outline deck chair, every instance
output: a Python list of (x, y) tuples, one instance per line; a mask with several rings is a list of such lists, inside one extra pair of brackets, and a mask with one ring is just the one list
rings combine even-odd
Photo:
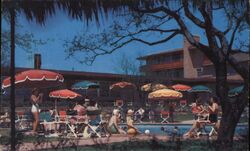
[(27, 130), (29, 128), (29, 124), (30, 120), (28, 118), (27, 114), (24, 113), (26, 112), (17, 112), (16, 115), (15, 121), (16, 129), (19, 130)]
[(161, 123), (169, 123), (168, 119), (170, 118), (169, 112), (167, 111), (161, 111), (160, 116), (161, 114), (161, 119), (162, 119)]
[[(203, 121), (201, 122), (205, 124), (202, 124), (201, 128), (197, 131), (197, 136), (204, 135), (208, 135), (210, 137), (214, 135), (214, 134), (216, 135), (218, 134), (217, 129), (218, 123), (219, 125), (220, 120), (219, 120), (215, 123), (211, 123), (209, 120), (209, 115), (205, 117), (198, 117), (198, 121)], [(211, 130), (209, 131), (208, 132), (206, 128), (207, 126), (211, 126)]]
[[(56, 131), (57, 129), (56, 121), (54, 120), (50, 112), (41, 112), (39, 115), (40, 127), (42, 131), (45, 135), (47, 137), (52, 136), (52, 132), (53, 130)], [(53, 136), (55, 136), (54, 134)]]
[(108, 121), (103, 120), (101, 115), (97, 115), (96, 119), (92, 120), (89, 120), (87, 124), (86, 122), (86, 127), (84, 129), (83, 133), (83, 137), (87, 138), (94, 137), (96, 136), (100, 138), (101, 137), (105, 135), (105, 137), (107, 133), (108, 133), (106, 128), (107, 122)]

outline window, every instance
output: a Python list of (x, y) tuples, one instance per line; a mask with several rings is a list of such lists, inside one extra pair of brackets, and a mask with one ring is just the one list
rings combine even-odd
[(201, 76), (203, 72), (203, 68), (202, 67), (200, 68), (196, 68), (198, 76)]
[(173, 55), (172, 58), (173, 61), (176, 61), (181, 60), (181, 55), (179, 54), (175, 55)]

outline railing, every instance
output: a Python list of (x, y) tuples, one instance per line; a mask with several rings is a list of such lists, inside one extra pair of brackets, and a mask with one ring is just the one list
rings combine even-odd
[(147, 71), (156, 71), (168, 69), (174, 69), (183, 68), (183, 60), (179, 60), (181, 61), (169, 62), (171, 63), (165, 63), (150, 65), (145, 65), (140, 67), (140, 70), (144, 72)]

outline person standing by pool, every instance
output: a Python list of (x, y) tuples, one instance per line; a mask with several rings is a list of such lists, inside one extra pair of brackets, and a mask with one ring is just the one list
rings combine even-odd
[(33, 115), (34, 119), (33, 126), (33, 131), (31, 132), (36, 133), (39, 121), (39, 111), (40, 111), (39, 107), (39, 103), (42, 102), (43, 94), (44, 93), (40, 93), (39, 90), (40, 89), (35, 88), (32, 90), (32, 94), (30, 98), (32, 104), (31, 111)]
[(170, 102), (168, 103), (169, 111), (170, 121), (173, 122), (174, 122), (174, 114), (173, 116), (174, 112), (174, 104)]
[(132, 119), (134, 111), (130, 109), (129, 109), (127, 113), (126, 122), (127, 120), (127, 125), (128, 129), (127, 134), (134, 135), (138, 134), (139, 132), (139, 130), (135, 127), (133, 123), (134, 123), (133, 119)]
[(153, 110), (151, 109), (150, 109), (148, 114), (149, 116), (149, 121), (153, 123), (154, 121), (154, 119), (155, 115)]

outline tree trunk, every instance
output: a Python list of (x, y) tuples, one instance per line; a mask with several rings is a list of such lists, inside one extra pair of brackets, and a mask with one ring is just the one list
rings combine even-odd
[(10, 61), (11, 61), (10, 65), (11, 83), (10, 103), (11, 115), (10, 114), (11, 120), (11, 150), (14, 151), (15, 149), (16, 142), (15, 131), (15, 14), (14, 3), (13, 1), (13, 5), (11, 9), (11, 42), (10, 46), (11, 50), (11, 56)]
[(237, 106), (237, 101), (241, 101), (238, 99), (237, 99), (235, 103), (227, 102), (225, 102), (222, 117), (218, 134), (217, 142), (220, 148), (220, 150), (230, 150), (233, 144), (233, 139), (236, 127), (239, 120), (244, 109), (244, 107), (241, 107)]
[(217, 64), (215, 64), (216, 74), (216, 93), (219, 98), (222, 109), (222, 118), (221, 118), (219, 130), (218, 135), (217, 142), (219, 146), (220, 150), (230, 150), (233, 144), (233, 140), (235, 129), (243, 111), (246, 105), (243, 101), (246, 99), (246, 95), (242, 95), (237, 98), (234, 99), (234, 101), (230, 101), (228, 97), (227, 73), (226, 63), (225, 61), (221, 61)]

